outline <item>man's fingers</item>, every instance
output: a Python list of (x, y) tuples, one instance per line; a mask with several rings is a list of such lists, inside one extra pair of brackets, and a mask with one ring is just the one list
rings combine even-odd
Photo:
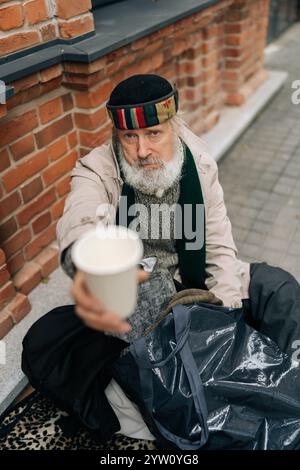
[(87, 309), (99, 312), (103, 310), (104, 306), (100, 300), (93, 296), (88, 290), (85, 284), (83, 277), (81, 273), (77, 273), (74, 280), (71, 290), (71, 294), (77, 303)]
[(89, 311), (78, 305), (76, 307), (76, 311), (79, 317), (83, 320), (85, 324), (95, 329), (108, 332), (110, 331), (120, 333), (124, 333), (130, 331), (131, 329), (130, 325), (116, 314), (112, 312), (106, 312), (101, 314)]

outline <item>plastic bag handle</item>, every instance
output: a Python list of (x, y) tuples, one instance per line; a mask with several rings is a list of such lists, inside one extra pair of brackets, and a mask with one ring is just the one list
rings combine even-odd
[[(190, 329), (190, 309), (183, 305), (178, 305), (173, 308), (174, 325), (175, 329), (176, 347), (164, 360), (151, 362), (148, 355), (148, 350), (145, 337), (143, 337), (131, 344), (130, 351), (134, 358), (139, 368), (140, 384), (146, 408), (148, 412), (151, 416), (160, 432), (166, 439), (173, 443), (179, 448), (183, 450), (188, 450), (199, 449), (207, 442), (209, 434), (207, 422), (207, 418), (208, 414), (202, 381), (199, 373), (189, 345), (187, 341)], [(180, 437), (167, 429), (153, 417), (153, 384), (152, 369), (162, 367), (178, 353), (180, 354), (184, 369), (186, 373), (192, 394), (195, 408), (202, 430), (200, 440), (194, 441)]]

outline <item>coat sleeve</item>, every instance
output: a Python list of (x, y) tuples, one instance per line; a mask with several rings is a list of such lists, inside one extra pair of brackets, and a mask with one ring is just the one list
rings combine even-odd
[(245, 268), (245, 263), (237, 259), (237, 249), (233, 239), (231, 223), (227, 215), (222, 188), (218, 179), (218, 170), (216, 162), (212, 161), (211, 166), (207, 174), (207, 187), (205, 200), (206, 220), (206, 284), (207, 288), (223, 301), (223, 304), (228, 307), (240, 307), (243, 296), (243, 272)]
[(110, 204), (109, 194), (107, 191), (105, 181), (100, 178), (100, 176), (78, 161), (71, 175), (71, 190), (66, 200), (63, 214), (57, 225), (57, 237), (60, 250), (60, 254), (83, 234), (101, 221), (101, 205)]

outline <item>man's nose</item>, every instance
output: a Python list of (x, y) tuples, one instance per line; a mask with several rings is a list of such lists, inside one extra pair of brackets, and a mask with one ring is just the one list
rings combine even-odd
[(151, 152), (148, 146), (147, 140), (142, 137), (140, 137), (138, 141), (138, 157), (141, 158), (147, 158)]

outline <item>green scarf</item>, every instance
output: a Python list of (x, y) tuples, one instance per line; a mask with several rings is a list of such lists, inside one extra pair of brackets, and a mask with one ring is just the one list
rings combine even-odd
[[(196, 204), (204, 204), (203, 196), (200, 182), (194, 159), (190, 150), (184, 142), (184, 161), (182, 171), (182, 176), (180, 182), (180, 194), (178, 203), (181, 207), (183, 216), (182, 219), (182, 235), (181, 239), (176, 239), (176, 250), (178, 254), (179, 270), (183, 285), (188, 288), (205, 288), (205, 270), (206, 260), (205, 237), (205, 226), (204, 229), (204, 242), (202, 248), (195, 250), (185, 250), (185, 244), (194, 242), (196, 237), (193, 239), (186, 239), (184, 231), (184, 223), (185, 217), (184, 204), (191, 204), (192, 210), (192, 230), (195, 231), (196, 227)], [(124, 182), (121, 196), (127, 196), (127, 210), (135, 203), (135, 197), (134, 190), (131, 186)], [(127, 226), (129, 226), (134, 217), (127, 214)], [(120, 207), (118, 207), (116, 215), (116, 224), (119, 225), (119, 211)], [(205, 216), (204, 218), (204, 226), (205, 224)], [(124, 178), (122, 174), (123, 182)]]

